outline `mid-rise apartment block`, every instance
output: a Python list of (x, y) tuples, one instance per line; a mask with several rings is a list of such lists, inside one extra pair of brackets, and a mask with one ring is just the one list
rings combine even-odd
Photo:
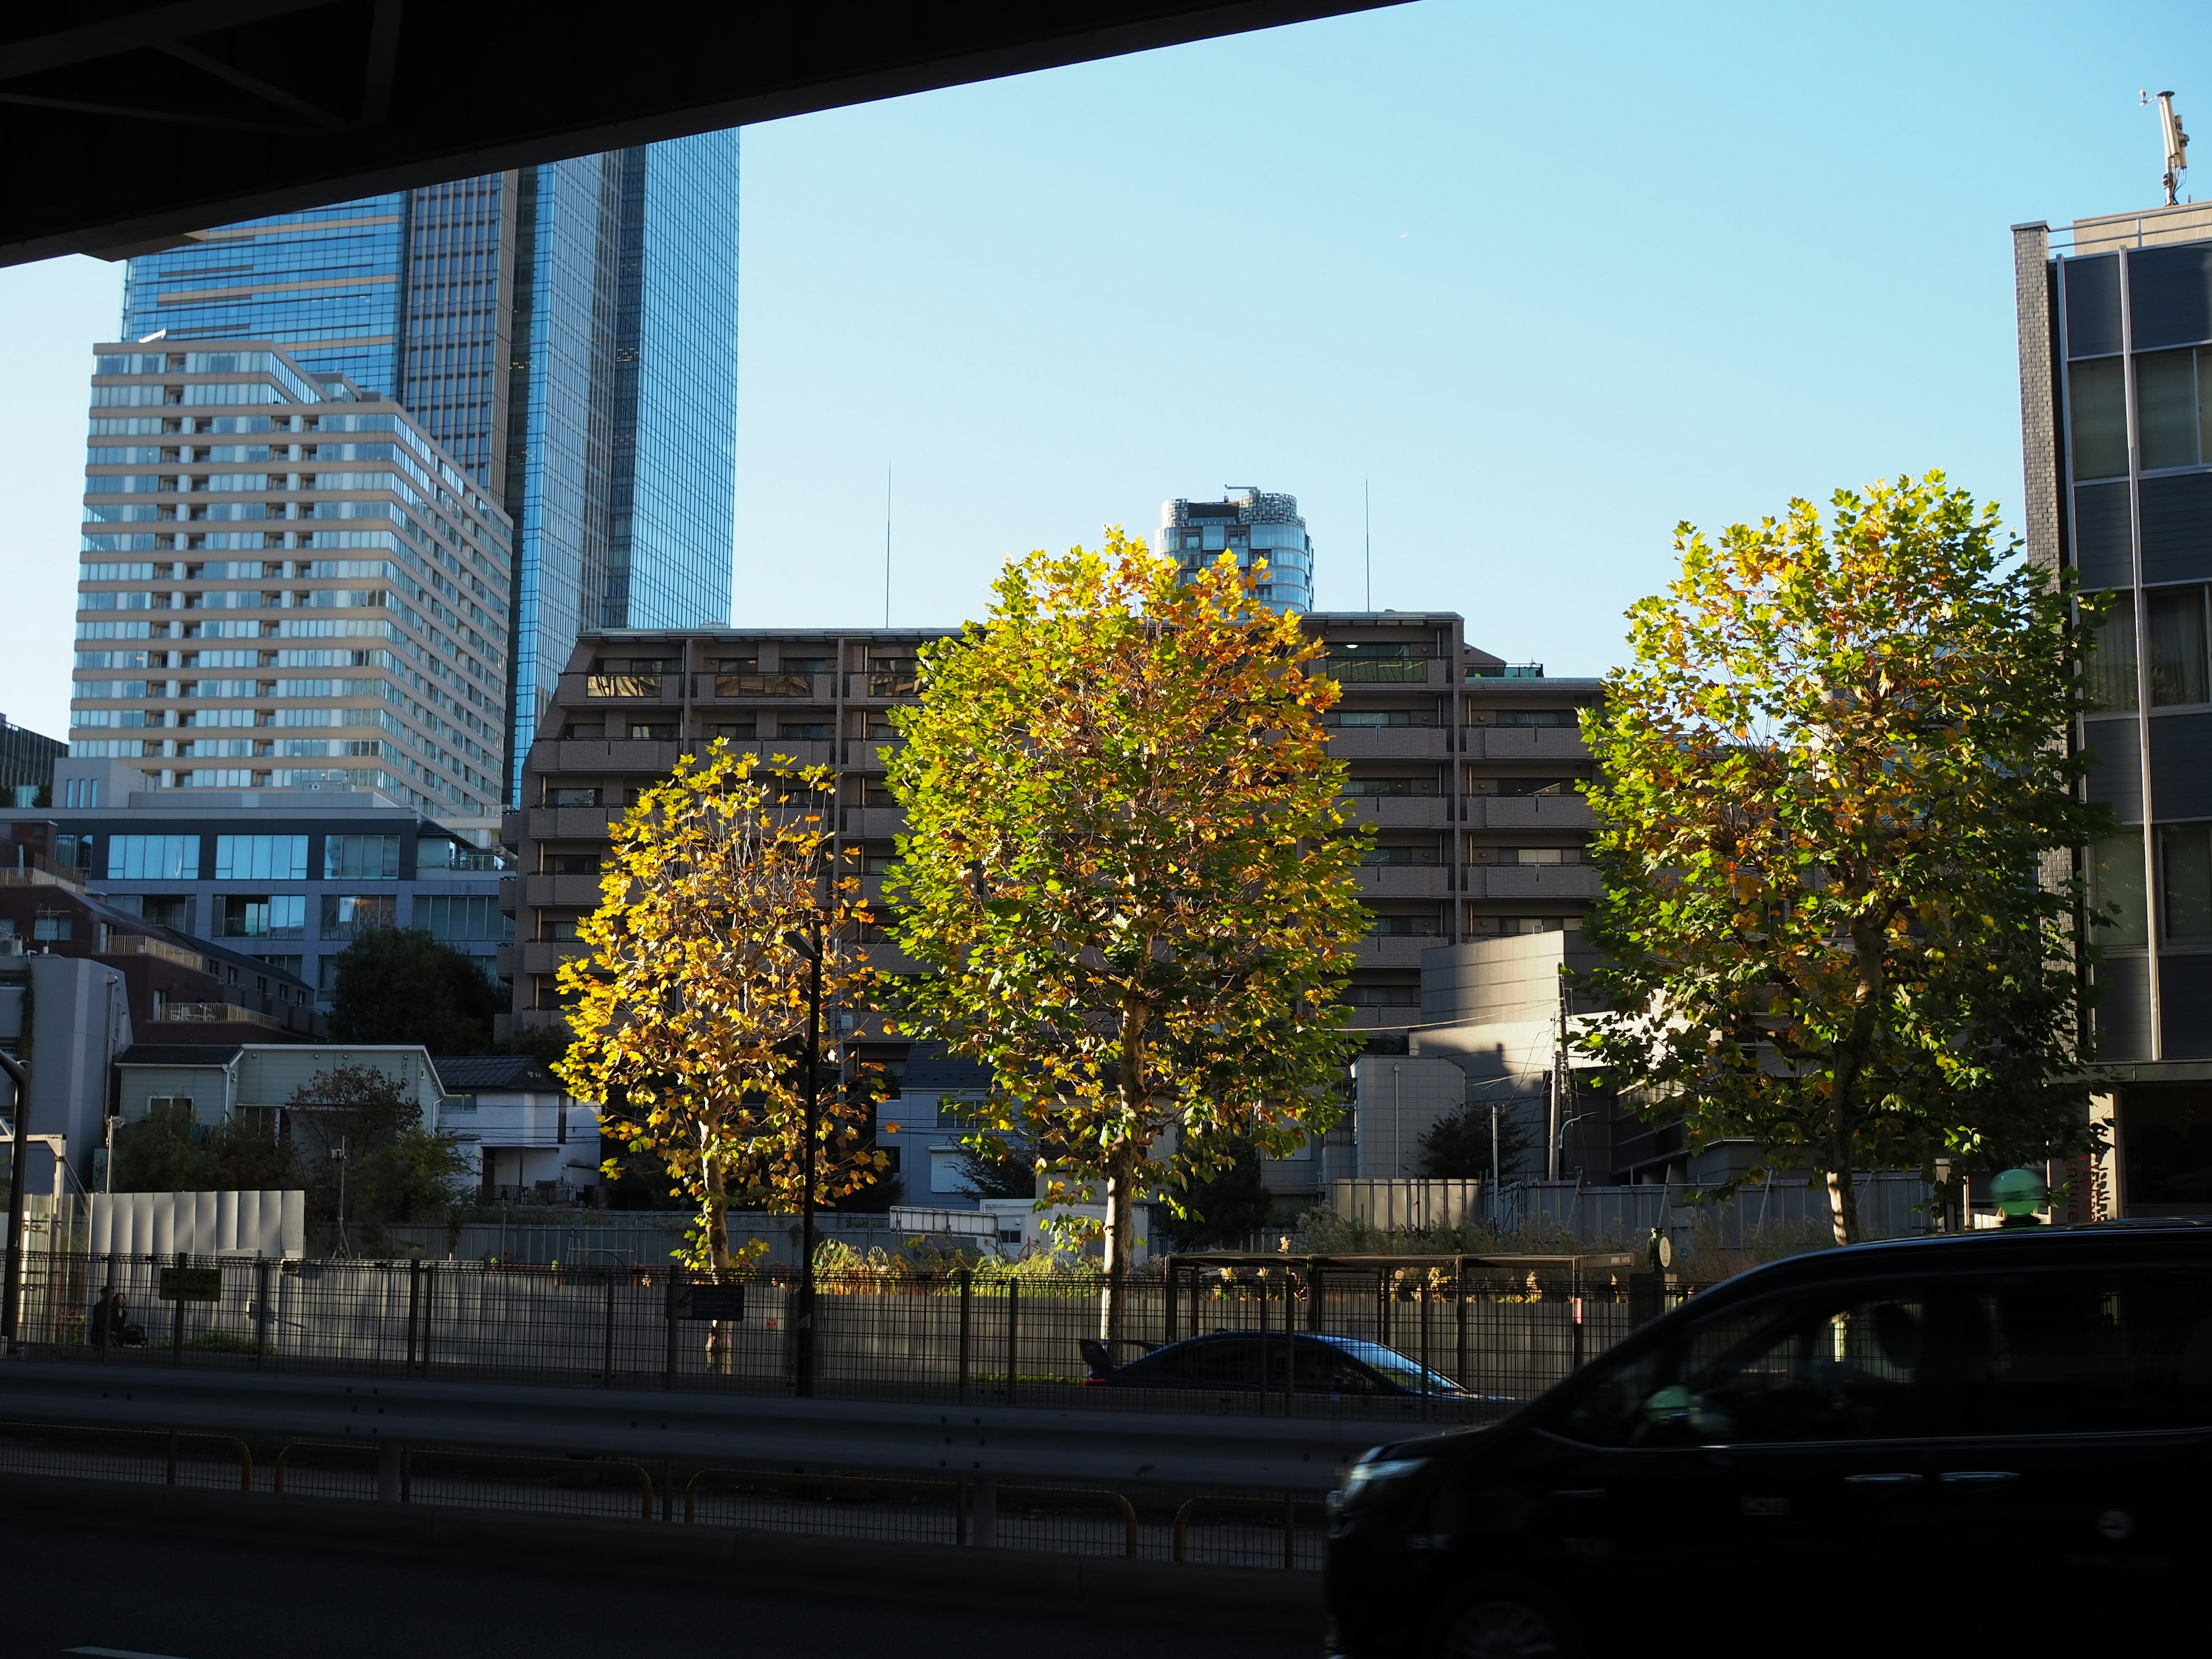
[[(1583, 852), (1593, 820), (1576, 787), (1592, 774), (1575, 714), (1601, 697), (1598, 681), (1553, 679), (1468, 646), (1455, 614), (1318, 613), (1307, 620), (1325, 648), (1317, 668), (1341, 683), (1346, 696), (1328, 717), (1335, 750), (1349, 763), (1352, 806), (1377, 833), (1360, 882), (1374, 919), (1351, 990), (1356, 1024), (1383, 1031), (1419, 1022), (1421, 954), (1439, 944), (1577, 927), (1595, 886)], [(544, 1028), (558, 1024), (557, 965), (575, 952), (575, 922), (595, 907), (609, 829), (639, 789), (669, 773), (679, 756), (723, 736), (738, 748), (837, 768), (836, 823), (874, 878), (891, 862), (904, 817), (884, 783), (891, 708), (915, 696), (915, 652), (941, 630), (598, 632), (580, 641), (526, 763), (525, 805), (509, 818), (504, 837), (517, 854), (514, 1023)]]
[(2088, 795), (2112, 806), (2120, 833), (2084, 854), (2096, 903), (2118, 911), (2118, 923), (2093, 930), (2102, 957), (2091, 969), (2098, 1054), (2116, 1085), (2096, 1105), (2111, 1129), (2116, 1156), (2081, 1170), (2069, 1199), (2083, 1214), (2212, 1212), (2202, 1171), (2212, 1165), (2212, 206), (2186, 205), (2078, 220), (2056, 235), (2040, 222), (2014, 228), (2029, 553), (2045, 568), (2068, 569), (2105, 611), (2089, 678), (2093, 707), (2075, 736), (2089, 757)]
[(489, 840), (502, 805), (514, 533), (508, 517), (404, 410), (337, 375), (321, 380), (266, 341), (212, 352), (160, 343), (97, 347), (90, 416), (70, 754), (124, 762), (143, 775), (146, 787), (243, 790), (327, 784), (374, 792)]
[(56, 761), (68, 753), (68, 744), (10, 723), (0, 714), (0, 801), (23, 806), (38, 805), (50, 797)]
[(501, 647), (510, 674), (503, 801), (580, 629), (696, 627), (729, 616), (734, 519), (738, 135), (729, 130), (207, 228), (130, 263), (122, 334), (203, 347), (269, 341), (313, 376), (338, 375), (404, 408), (474, 487), (513, 519), (513, 615)]
[(1224, 550), (1235, 553), (1239, 568), (1249, 570), (1256, 560), (1266, 564), (1266, 578), (1257, 587), (1257, 597), (1279, 612), (1304, 615), (1312, 608), (1314, 547), (1294, 495), (1248, 489), (1232, 492), (1219, 501), (1194, 501), (1180, 498), (1164, 502), (1155, 552), (1174, 558), (1185, 574), (1217, 561)]

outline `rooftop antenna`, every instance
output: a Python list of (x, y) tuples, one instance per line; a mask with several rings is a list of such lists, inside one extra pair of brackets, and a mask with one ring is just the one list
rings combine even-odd
[(1363, 477), (1363, 517), (1365, 547), (1365, 608), (1370, 614), (1372, 611), (1371, 527), (1371, 505), (1369, 481)]
[[(2187, 155), (2188, 137), (2172, 103), (2174, 94), (2168, 89), (2156, 94), (2165, 151), (2165, 171), (2162, 177), (2165, 205), (2178, 205), (2178, 191), (2188, 165)], [(2149, 94), (2142, 92), (2138, 100), (2147, 106)]]
[(886, 503), (884, 577), (884, 628), (888, 630), (890, 625), (891, 562), (891, 508), (892, 496), (891, 463), (886, 462)]

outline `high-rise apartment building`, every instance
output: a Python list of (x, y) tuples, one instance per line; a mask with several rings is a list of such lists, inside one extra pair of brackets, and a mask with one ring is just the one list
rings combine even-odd
[(160, 343), (99, 346), (93, 380), (70, 740), (71, 757), (123, 760), (158, 787), (246, 789), (327, 783), (375, 791), (461, 830), (492, 830), (503, 799), (514, 535), (508, 518), (404, 410), (333, 373), (320, 380), (271, 343), (249, 341), (215, 352)]
[(2096, 904), (2118, 911), (2118, 925), (2094, 927), (2096, 1053), (2118, 1081), (2094, 1107), (2109, 1127), (2116, 1153), (2079, 1170), (2069, 1203), (2076, 1214), (2212, 1212), (2201, 1171), (2212, 1165), (2212, 205), (2184, 205), (2076, 221), (2057, 237), (2040, 222), (2014, 228), (2029, 557), (2047, 568), (2069, 569), (2105, 611), (2089, 677), (2093, 708), (2075, 734), (2089, 756), (2088, 794), (2112, 805), (2120, 832), (2084, 854)]
[(1249, 569), (1257, 558), (1267, 565), (1267, 579), (1257, 587), (1258, 597), (1281, 613), (1303, 614), (1311, 610), (1313, 599), (1313, 545), (1294, 495), (1243, 489), (1218, 501), (1193, 501), (1180, 498), (1164, 502), (1156, 551), (1175, 558), (1186, 574), (1216, 560), (1225, 550), (1234, 550), (1240, 568)]
[(510, 789), (576, 636), (582, 629), (703, 626), (728, 618), (733, 542), (738, 137), (731, 130), (220, 227), (130, 263), (123, 332), (132, 340), (273, 342), (311, 375), (335, 374), (398, 401), (515, 525), (506, 775)]

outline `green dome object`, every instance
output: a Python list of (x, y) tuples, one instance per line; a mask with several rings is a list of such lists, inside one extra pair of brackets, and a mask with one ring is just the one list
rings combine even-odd
[(2000, 1211), (2008, 1217), (2026, 1217), (2044, 1206), (2048, 1196), (2042, 1176), (2027, 1169), (2013, 1169), (2000, 1173), (1992, 1179), (1990, 1186), (1991, 1197)]

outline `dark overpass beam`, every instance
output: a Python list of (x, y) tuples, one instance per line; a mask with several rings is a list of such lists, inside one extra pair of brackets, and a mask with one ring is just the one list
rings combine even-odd
[(650, 0), (624, 7), (557, 0), (204, 0), (96, 7), (80, 0), (0, 15), (0, 264), (77, 252), (116, 256), (210, 225), (577, 155), (1403, 3), (1400, 0)]

